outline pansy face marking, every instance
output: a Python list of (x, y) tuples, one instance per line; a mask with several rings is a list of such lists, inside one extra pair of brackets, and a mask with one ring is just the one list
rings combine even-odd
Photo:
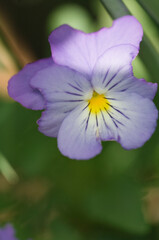
[(139, 50), (139, 45), (142, 38), (143, 32), (141, 24), (132, 16), (124, 16), (114, 21), (112, 28), (104, 28), (94, 33), (86, 34), (67, 25), (63, 25), (56, 29), (50, 34), (49, 39), (52, 53), (52, 57), (38, 61), (28, 65), (9, 81), (8, 90), (10, 96), (24, 106), (36, 110), (44, 110), (41, 117), (38, 121), (39, 131), (48, 136), (57, 138), (58, 147), (62, 154), (73, 159), (89, 159), (95, 156), (101, 152), (102, 148), (101, 142), (111, 140), (119, 142), (124, 149), (132, 149), (140, 147), (149, 139), (155, 130), (158, 113), (153, 101), (157, 88), (157, 84), (147, 82), (143, 79), (138, 79), (133, 76), (132, 61), (137, 55)]
[(91, 99), (89, 100), (88, 101), (89, 106), (88, 104), (88, 106), (91, 113), (92, 114), (97, 114), (101, 111), (105, 111), (103, 110), (107, 111), (108, 110), (110, 106), (109, 102), (105, 96), (104, 94), (98, 94), (97, 92), (93, 91), (93, 94)]

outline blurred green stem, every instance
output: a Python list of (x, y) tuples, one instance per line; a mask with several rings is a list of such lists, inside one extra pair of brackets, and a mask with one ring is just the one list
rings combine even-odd
[(4, 156), (0, 153), (0, 171), (10, 184), (14, 184), (18, 182), (19, 178), (17, 174), (13, 168)]
[(114, 20), (114, 18), (118, 18), (125, 15), (130, 14), (128, 10), (122, 1), (123, 0), (101, 0), (102, 3), (105, 8), (113, 18)]

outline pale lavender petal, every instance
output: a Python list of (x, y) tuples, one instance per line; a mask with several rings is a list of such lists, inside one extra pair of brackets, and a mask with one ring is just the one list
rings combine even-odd
[(67, 66), (85, 74), (90, 76), (97, 60), (106, 50), (117, 45), (124, 44), (129, 44), (133, 45), (137, 48), (139, 48), (139, 44), (142, 38), (143, 32), (141, 24), (137, 21), (135, 17), (131, 16), (124, 16), (114, 21), (114, 22), (111, 28), (104, 28), (94, 33), (87, 34), (81, 31), (74, 29), (67, 25), (63, 25), (58, 28), (52, 32), (49, 38), (50, 46), (51, 44), (52, 56), (56, 63)]
[(98, 122), (98, 132), (99, 136), (102, 141), (107, 141), (111, 140), (118, 141), (119, 138), (117, 128), (116, 122), (111, 114), (109, 110), (105, 109), (106, 110), (101, 111), (95, 116)]
[(153, 102), (149, 99), (143, 98), (137, 94), (129, 93), (124, 93), (109, 93), (108, 95), (110, 106), (109, 112), (113, 119), (112, 119), (115, 123), (116, 127), (116, 131), (118, 135), (118, 142), (126, 149), (132, 149), (140, 147), (151, 137), (156, 127), (158, 115), (158, 112)]
[(42, 95), (38, 90), (31, 87), (30, 85), (30, 81), (32, 77), (36, 74), (36, 72), (53, 64), (53, 62), (52, 58), (47, 58), (49, 59), (43, 59), (30, 64), (28, 64), (20, 71), (10, 79), (8, 86), (8, 90), (9, 96), (15, 100), (16, 101), (22, 104), (24, 107), (29, 108), (35, 110), (40, 110), (44, 108), (44, 100)]
[(59, 66), (55, 64), (39, 72), (32, 78), (31, 83), (32, 87), (38, 89), (43, 95), (46, 102), (45, 108), (47, 109), (42, 114), (42, 116), (38, 122), (39, 126), (39, 130), (48, 136), (56, 137), (60, 126), (63, 120), (69, 113), (71, 111), (80, 104), (86, 99), (90, 98), (92, 94), (92, 88), (89, 81), (84, 76), (77, 72), (66, 67)]
[(144, 97), (152, 99), (154, 98), (157, 88), (157, 84), (149, 83), (142, 79), (138, 79), (133, 76), (133, 72), (131, 63), (134, 58), (138, 52), (138, 49), (132, 45), (122, 45), (111, 48), (99, 58), (94, 68), (92, 78), (92, 83), (95, 90), (100, 93), (115, 92), (122, 92), (126, 91), (132, 93), (136, 93)]
[(83, 160), (89, 159), (95, 156), (101, 152), (102, 148), (101, 144), (100, 143), (100, 139), (98, 135), (97, 124), (94, 117), (90, 113), (86, 103), (87, 102), (83, 103), (78, 107), (73, 110), (63, 121), (58, 134), (58, 146), (62, 154), (72, 159)]

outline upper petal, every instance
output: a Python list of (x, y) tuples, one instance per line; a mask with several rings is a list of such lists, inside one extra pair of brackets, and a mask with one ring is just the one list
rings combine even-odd
[(32, 78), (31, 83), (32, 87), (36, 88), (43, 94), (45, 101), (45, 106), (46, 110), (42, 113), (42, 117), (38, 121), (39, 126), (39, 130), (48, 136), (56, 137), (60, 126), (63, 120), (69, 113), (71, 111), (82, 102), (86, 99), (90, 97), (92, 93), (92, 88), (89, 81), (85, 77), (79, 73), (66, 67), (60, 66), (55, 64), (40, 71)]
[(62, 154), (68, 157), (73, 159), (82, 160), (89, 159), (95, 156), (101, 152), (102, 147), (100, 143), (100, 140), (98, 136), (97, 128), (95, 119), (90, 113), (87, 106), (87, 102), (80, 104), (80, 106), (74, 109), (63, 121), (58, 134), (58, 146)]
[(44, 101), (43, 97), (40, 92), (36, 89), (32, 88), (30, 85), (30, 81), (33, 76), (40, 70), (47, 67), (53, 63), (52, 57), (47, 59), (43, 59), (30, 64), (28, 64), (20, 71), (10, 79), (8, 86), (8, 90), (9, 96), (15, 100), (16, 101), (22, 104), (24, 107), (29, 108), (35, 110), (40, 110), (44, 108)]
[(114, 46), (122, 44), (131, 44), (138, 48), (140, 42), (142, 38), (143, 32), (141, 24), (137, 21), (135, 17), (131, 16), (124, 16), (114, 21), (114, 22), (111, 28), (104, 28), (94, 33), (87, 34), (81, 31), (75, 29), (67, 25), (63, 25), (53, 31), (49, 37), (49, 41), (51, 46), (52, 54), (54, 61), (59, 64), (67, 66), (85, 74), (91, 75), (94, 66), (98, 58), (108, 49)]
[(92, 78), (92, 83), (95, 90), (100, 93), (115, 92), (122, 92), (126, 91), (132, 93), (136, 93), (144, 97), (152, 99), (154, 98), (157, 88), (157, 84), (149, 83), (142, 79), (138, 79), (133, 76), (133, 72), (131, 63), (134, 58), (138, 52), (138, 49), (132, 45), (121, 45), (110, 48), (105, 52), (98, 60), (94, 68)]

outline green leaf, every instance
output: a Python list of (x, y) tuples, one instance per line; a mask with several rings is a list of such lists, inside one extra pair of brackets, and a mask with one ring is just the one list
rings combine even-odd
[[(58, 220), (53, 221), (51, 228), (52, 226), (52, 235), (54, 236), (54, 240), (84, 240), (84, 239), (86, 240), (80, 233), (72, 224), (65, 220), (65, 221), (60, 219), (56, 219)], [(41, 240), (43, 240), (42, 238)]]
[(58, 27), (63, 24), (68, 24), (75, 28), (82, 30), (86, 32), (90, 32), (95, 30), (92, 23), (91, 15), (88, 14), (90, 13), (83, 8), (83, 7), (76, 4), (68, 4), (68, 3), (61, 6), (60, 6), (51, 12), (51, 13), (48, 17), (47, 23), (48, 33), (49, 33), (54, 29), (57, 27)]
[(141, 189), (139, 185), (134, 181), (130, 178), (125, 176), (120, 176), (113, 180), (111, 179), (104, 183), (100, 183), (96, 189), (89, 189), (87, 195), (85, 198), (85, 209), (87, 217), (97, 222), (103, 223), (107, 223), (111, 226), (122, 229), (126, 231), (138, 234), (145, 234), (149, 228), (144, 219), (141, 208)]
[(153, 82), (158, 82), (159, 70), (159, 56), (152, 45), (149, 39), (145, 36), (144, 35), (143, 40), (141, 43), (140, 51), (139, 55), (143, 61), (145, 65), (149, 71), (151, 75), (151, 78)]
[(144, 9), (151, 17), (158, 25), (159, 23), (159, 1), (157, 0), (138, 0), (138, 1), (140, 4)]
[(129, 15), (130, 13), (122, 1), (123, 0), (101, 0), (101, 1), (103, 5), (109, 13), (114, 19), (117, 18), (118, 18), (125, 15)]

